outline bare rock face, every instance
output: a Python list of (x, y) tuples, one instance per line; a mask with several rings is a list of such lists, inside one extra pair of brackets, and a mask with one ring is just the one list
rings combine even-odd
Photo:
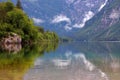
[(21, 36), (17, 35), (19, 34), (14, 33), (10, 33), (0, 41), (4, 44), (17, 44), (22, 42)]

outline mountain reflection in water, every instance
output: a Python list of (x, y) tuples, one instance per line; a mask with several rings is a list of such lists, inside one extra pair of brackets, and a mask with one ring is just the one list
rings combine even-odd
[[(78, 42), (64, 43), (60, 43), (58, 47), (58, 43), (54, 43), (48, 42), (50, 43), (43, 43), (37, 44), (30, 46), (10, 45), (9, 46), (8, 44), (6, 48), (5, 45), (1, 45), (0, 50), (0, 80), (119, 80), (120, 78), (120, 43), (113, 43), (107, 42), (109, 43), (103, 42)], [(17, 47), (19, 49), (17, 49), (13, 47)]]
[(56, 51), (49, 54), (45, 53), (44, 56), (37, 59), (36, 60), (33, 68), (32, 68), (25, 74), (24, 79), (25, 80), (119, 80), (120, 78), (120, 53), (120, 43), (66, 43), (61, 45), (60, 45)]

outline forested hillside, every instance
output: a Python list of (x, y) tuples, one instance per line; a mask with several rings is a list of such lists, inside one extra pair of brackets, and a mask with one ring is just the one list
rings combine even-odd
[(21, 36), (22, 40), (22, 42), (29, 42), (44, 41), (58, 41), (58, 37), (54, 32), (44, 31), (45, 30), (41, 27), (37, 26), (35, 26), (32, 19), (30, 19), (27, 15), (22, 9), (21, 2), (20, 4), (19, 0), (18, 1), (18, 2), (16, 6), (11, 2), (10, 1), (4, 2), (0, 2), (0, 39), (7, 37), (8, 35), (12, 35), (12, 33), (19, 34), (17, 35)]

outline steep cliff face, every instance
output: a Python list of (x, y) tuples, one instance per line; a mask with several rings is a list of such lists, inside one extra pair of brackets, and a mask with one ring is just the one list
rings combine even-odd
[[(48, 30), (56, 32), (59, 36), (63, 37), (74, 36), (71, 34), (81, 29), (85, 25), (86, 21), (87, 21), (102, 9), (102, 8), (106, 3), (107, 0), (50, 0), (52, 1), (46, 0), (21, 0), (22, 5), (23, 9), (33, 20), (36, 25), (38, 25), (43, 26), (45, 30)], [(11, 0), (15, 3), (16, 3), (16, 0)]]
[(119, 36), (120, 32), (120, 0), (108, 0), (108, 1), (107, 5), (102, 9), (104, 10), (102, 10), (90, 20), (87, 22), (85, 27), (81, 29), (78, 33), (79, 33), (79, 38), (77, 39), (82, 40), (100, 40), (104, 41), (102, 40), (116, 41), (120, 40), (120, 34)]

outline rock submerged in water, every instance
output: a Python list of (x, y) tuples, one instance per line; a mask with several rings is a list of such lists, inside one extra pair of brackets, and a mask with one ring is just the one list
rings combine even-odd
[(2, 38), (1, 43), (6, 44), (20, 44), (22, 41), (21, 35), (20, 37), (18, 34), (14, 33), (8, 33), (8, 35), (6, 37)]
[(22, 46), (21, 44), (4, 44), (0, 46), (1, 50), (3, 51), (7, 51), (9, 53), (14, 53), (15, 54), (19, 52), (20, 50), (21, 52)]

